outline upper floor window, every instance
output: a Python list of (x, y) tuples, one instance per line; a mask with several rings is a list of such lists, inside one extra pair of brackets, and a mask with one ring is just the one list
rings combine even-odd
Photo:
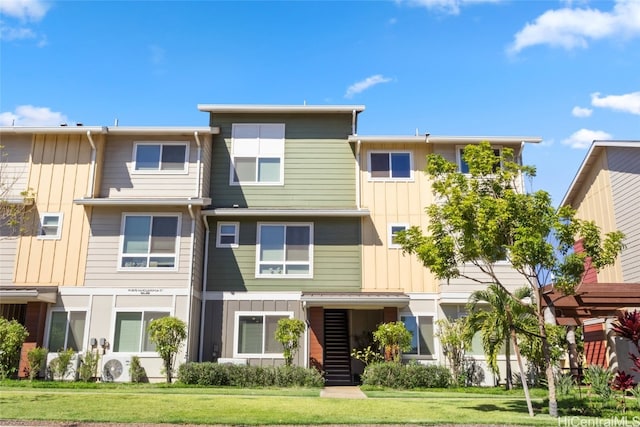
[(405, 325), (406, 329), (412, 334), (411, 350), (410, 350), (404, 354), (409, 354), (427, 356), (431, 356), (435, 355), (434, 346), (434, 327), (433, 316), (409, 316), (401, 316), (401, 320)]
[(86, 317), (86, 311), (51, 311), (48, 340), (48, 347), (51, 352), (56, 352), (68, 349), (72, 349), (76, 351), (83, 351)]
[(399, 232), (405, 231), (409, 228), (407, 224), (390, 224), (388, 231), (388, 247), (396, 249), (401, 248), (396, 239)]
[(179, 142), (138, 142), (134, 144), (134, 171), (142, 173), (187, 173), (188, 144)]
[(243, 184), (266, 185), (283, 184), (283, 170), (285, 138), (285, 124), (232, 124), (232, 140), (230, 178), (230, 184), (235, 185)]
[(222, 248), (227, 247), (232, 247), (230, 248), (238, 247), (239, 227), (239, 222), (219, 222), (217, 226), (217, 232), (216, 247)]
[[(469, 166), (463, 157), (465, 146), (456, 146), (456, 155), (458, 167), (460, 172), (466, 174), (470, 174)], [(501, 154), (501, 149), (497, 147), (493, 149), (494, 155), (498, 158)], [(497, 163), (493, 168), (495, 173), (498, 169), (499, 165)]]
[(384, 152), (369, 152), (369, 172), (371, 180), (408, 180), (412, 179), (412, 157), (410, 152), (388, 151)]
[(180, 229), (179, 216), (174, 214), (123, 214), (122, 239), (119, 267), (123, 269), (177, 269), (178, 244)]
[(258, 231), (256, 277), (289, 277), (308, 278), (312, 277), (312, 264), (313, 230), (312, 224), (293, 223), (289, 224), (275, 224), (263, 223), (258, 225)]
[(57, 240), (61, 238), (61, 231), (62, 227), (63, 213), (42, 213), (40, 217), (40, 224), (38, 238), (41, 239), (46, 239)]
[(155, 344), (150, 340), (148, 329), (150, 322), (156, 319), (169, 316), (169, 312), (163, 311), (146, 311), (120, 311), (116, 313), (115, 324), (115, 329), (113, 343), (113, 352), (152, 352), (156, 350)]

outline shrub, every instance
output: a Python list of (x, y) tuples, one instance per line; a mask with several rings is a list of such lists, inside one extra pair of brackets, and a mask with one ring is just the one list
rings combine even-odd
[(363, 385), (379, 386), (391, 388), (405, 389), (428, 388), (444, 388), (449, 387), (452, 383), (452, 377), (450, 371), (445, 367), (438, 365), (425, 365), (415, 362), (411, 362), (405, 365), (398, 363), (375, 363), (367, 366), (362, 376)]
[(91, 382), (96, 378), (97, 374), (97, 370), (100, 356), (99, 354), (88, 350), (81, 360), (81, 363), (78, 369), (79, 379), (85, 382)]
[(613, 379), (613, 373), (607, 369), (603, 367), (595, 365), (589, 365), (584, 372), (584, 381), (591, 386), (591, 390), (600, 398), (604, 401), (609, 400), (612, 395), (612, 390), (610, 386), (611, 382)]
[(0, 316), (0, 380), (5, 379), (17, 372), (21, 348), (24, 341), (29, 334), (25, 327), (15, 320), (10, 321)]
[(134, 383), (148, 382), (148, 379), (145, 368), (141, 364), (139, 356), (133, 356), (131, 362), (130, 369), (131, 381)]
[(36, 347), (28, 351), (27, 355), (28, 367), (28, 373), (30, 381), (32, 381), (37, 378), (42, 368), (45, 364), (46, 358), (48, 351), (46, 348)]
[(378, 326), (377, 330), (373, 332), (374, 341), (380, 345), (384, 350), (384, 357), (386, 361), (391, 361), (400, 362), (401, 352), (410, 350), (411, 348), (412, 334), (406, 328), (403, 322), (398, 321), (396, 322), (383, 323)]
[(281, 318), (283, 319), (278, 320), (277, 328), (275, 334), (275, 339), (283, 345), (283, 353), (285, 360), (285, 365), (291, 366), (293, 361), (294, 356), (298, 350), (299, 346), (299, 338), (305, 330), (305, 323), (298, 319)]
[(151, 321), (148, 326), (149, 338), (156, 346), (156, 351), (162, 359), (167, 383), (172, 383), (173, 372), (176, 355), (180, 350), (187, 336), (187, 330), (185, 322), (175, 317), (161, 317)]
[(70, 348), (63, 351), (58, 352), (58, 356), (49, 363), (49, 368), (51, 379), (64, 380), (66, 376), (70, 373), (73, 368), (71, 364), (71, 361), (76, 352)]
[(214, 363), (210, 362), (188, 362), (180, 366), (178, 370), (178, 379), (181, 383), (194, 385), (209, 386), (262, 387), (276, 386), (281, 387), (321, 387), (324, 382), (320, 374), (316, 369), (291, 366), (265, 367)]

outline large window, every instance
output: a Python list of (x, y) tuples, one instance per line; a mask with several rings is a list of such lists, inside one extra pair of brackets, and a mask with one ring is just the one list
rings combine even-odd
[(412, 335), (412, 349), (404, 354), (409, 354), (425, 356), (432, 356), (435, 354), (434, 349), (434, 333), (433, 316), (401, 316), (401, 320), (407, 329)]
[(72, 349), (75, 351), (83, 351), (86, 316), (86, 311), (52, 311), (51, 314), (48, 341), (48, 347), (50, 351), (55, 352), (68, 349)]
[[(466, 174), (470, 173), (469, 169), (469, 165), (467, 163), (464, 159), (464, 152), (465, 146), (457, 146), (456, 151), (457, 161), (460, 172)], [(494, 156), (499, 157), (501, 153), (501, 148), (493, 148)], [(497, 163), (494, 167), (494, 172), (496, 172), (499, 166)]]
[(154, 215), (138, 214), (123, 214), (122, 241), (119, 267), (123, 269), (175, 269), (177, 265), (177, 259), (179, 228), (180, 223), (178, 215), (158, 214)]
[(60, 213), (42, 213), (40, 217), (40, 224), (38, 238), (43, 239), (55, 240), (60, 239), (61, 235), (62, 224), (63, 218), (63, 213), (59, 212)]
[(169, 312), (153, 311), (138, 311), (134, 312), (116, 312), (115, 331), (113, 342), (113, 352), (151, 352), (155, 351), (155, 344), (149, 339), (148, 328), (151, 321), (160, 318), (169, 316)]
[(271, 185), (283, 183), (283, 171), (285, 124), (232, 124), (232, 147), (230, 184), (262, 184)]
[(293, 318), (292, 313), (272, 312), (274, 313), (252, 312), (236, 312), (236, 330), (235, 337), (236, 343), (234, 352), (236, 356), (255, 357), (282, 357), (282, 345), (275, 340), (275, 334), (279, 320), (285, 318)]
[(294, 223), (290, 224), (280, 224), (258, 223), (258, 231), (256, 277), (312, 277), (313, 225), (309, 224)]
[(170, 173), (187, 173), (187, 164), (188, 144), (175, 142), (139, 142), (134, 144), (134, 170), (137, 172), (144, 172), (151, 173), (155, 172)]
[(369, 152), (369, 172), (371, 180), (408, 180), (412, 179), (412, 157), (410, 152), (385, 152)]

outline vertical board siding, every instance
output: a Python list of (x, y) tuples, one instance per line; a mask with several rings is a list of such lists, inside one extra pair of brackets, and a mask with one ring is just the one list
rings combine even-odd
[[(221, 133), (213, 136), (213, 155), (211, 181), (211, 195), (214, 207), (278, 207), (339, 208), (355, 207), (355, 181), (354, 176), (355, 160), (353, 146), (347, 142), (347, 137), (351, 132), (351, 115), (326, 114), (322, 116), (276, 115), (242, 116), (219, 115), (212, 119), (212, 125), (220, 127)], [(284, 185), (253, 185), (235, 186), (229, 184), (230, 169), (231, 133), (233, 123), (285, 123)]]
[(640, 170), (640, 148), (607, 147), (609, 172), (611, 181), (616, 226), (618, 230), (622, 231), (625, 235), (626, 248), (621, 252), (620, 259), (624, 283), (640, 283)]
[[(178, 211), (165, 208), (108, 208), (94, 209), (91, 222), (91, 233), (88, 246), (85, 284), (89, 286), (106, 287), (136, 287), (140, 286), (151, 287), (187, 287), (190, 283), (190, 250), (191, 240), (190, 236), (191, 222), (189, 214), (184, 210)], [(155, 270), (137, 271), (118, 271), (118, 257), (121, 242), (120, 237), (122, 218), (123, 212), (132, 213), (136, 212), (153, 214), (158, 213), (176, 213), (180, 215), (180, 236), (177, 271), (159, 271)]]
[[(181, 197), (196, 196), (197, 172), (197, 146), (192, 136), (148, 137), (112, 137), (107, 140), (102, 171), (100, 197)], [(158, 142), (156, 141), (177, 142), (188, 142), (188, 173), (137, 173), (133, 170), (134, 166), (133, 162), (134, 142)]]
[[(320, 219), (292, 218), (294, 219), (270, 218), (267, 222), (285, 223), (290, 222), (312, 222), (314, 230), (313, 269), (313, 278), (306, 279), (268, 278), (255, 278), (256, 260), (256, 239), (257, 221), (253, 219), (240, 220), (239, 248), (216, 248), (216, 237), (217, 221), (210, 219), (212, 232), (208, 243), (209, 247), (207, 290), (214, 291), (359, 291), (361, 282), (360, 258), (360, 222), (359, 218), (339, 219), (324, 218)], [(223, 222), (231, 219), (218, 219)]]
[[(36, 201), (32, 213), (28, 235), (21, 237), (17, 250), (15, 277), (15, 283), (79, 286), (83, 284), (87, 238), (89, 228), (88, 219), (83, 207), (73, 203), (74, 199), (83, 197), (87, 192), (89, 181), (91, 146), (83, 135), (49, 135), (39, 134), (34, 136), (31, 151), (32, 161), (28, 184), (36, 193)], [(46, 240), (38, 239), (39, 218), (42, 213), (59, 213), (63, 214), (61, 238), (57, 240)]]

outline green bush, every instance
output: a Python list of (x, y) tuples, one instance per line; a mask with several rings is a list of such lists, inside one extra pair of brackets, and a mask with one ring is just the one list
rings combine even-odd
[(312, 368), (305, 368), (294, 366), (264, 367), (227, 364), (220, 364), (209, 362), (188, 362), (180, 366), (178, 370), (178, 379), (181, 383), (204, 386), (229, 386), (250, 388), (255, 387), (321, 387), (324, 382), (319, 372)]
[(13, 375), (18, 370), (18, 366), (22, 344), (28, 335), (28, 332), (25, 327), (15, 320), (10, 321), (0, 316), (0, 380), (5, 379)]
[(28, 351), (27, 355), (28, 367), (28, 373), (30, 381), (32, 381), (37, 378), (42, 368), (45, 364), (48, 351), (46, 348), (39, 347), (35, 347)]
[(445, 367), (437, 365), (425, 365), (415, 362), (404, 365), (399, 363), (375, 363), (367, 366), (362, 376), (363, 385), (378, 386), (401, 389), (434, 388), (444, 388), (449, 387), (452, 383), (452, 379), (450, 371)]
[(609, 400), (612, 396), (613, 392), (610, 386), (614, 376), (613, 373), (606, 368), (595, 365), (590, 365), (584, 371), (584, 381), (591, 386), (591, 391), (604, 401)]
[(136, 383), (148, 382), (148, 379), (145, 368), (141, 364), (139, 356), (133, 356), (131, 362), (130, 368), (131, 382)]
[(80, 379), (85, 382), (90, 382), (96, 379), (99, 360), (100, 357), (99, 354), (88, 350), (81, 360), (81, 363), (78, 369), (78, 375)]
[(70, 348), (63, 351), (57, 352), (58, 356), (50, 362), (48, 367), (50, 374), (51, 379), (58, 380), (64, 380), (68, 374), (76, 374), (76, 372), (72, 372), (73, 368), (71, 361), (76, 352)]

